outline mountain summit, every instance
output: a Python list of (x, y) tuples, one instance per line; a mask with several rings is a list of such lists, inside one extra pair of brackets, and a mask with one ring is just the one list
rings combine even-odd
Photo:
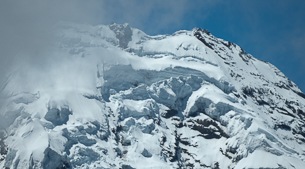
[(122, 25), (116, 24), (95, 26), (68, 24), (62, 24), (58, 33), (59, 41), (54, 51), (48, 53), (48, 64), (39, 69), (28, 65), (10, 73), (1, 89), (1, 93), (6, 96), (5, 103), (1, 108), (0, 157), (0, 168), (20, 169), (29, 168), (59, 169), (78, 168), (120, 168), (125, 169), (142, 168), (175, 168), (240, 169), (247, 168), (294, 169), (303, 169), (305, 165), (305, 96), (300, 89), (272, 64), (258, 60), (234, 43), (217, 38), (206, 30), (197, 28), (190, 31), (179, 31), (171, 35), (150, 36), (139, 30), (131, 27), (127, 24)]

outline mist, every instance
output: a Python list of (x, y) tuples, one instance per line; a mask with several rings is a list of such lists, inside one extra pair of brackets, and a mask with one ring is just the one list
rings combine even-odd
[(96, 1), (89, 1), (85, 3), (80, 0), (67, 0), (63, 1), (57, 0), (2, 0), (0, 3), (0, 25), (1, 23), (0, 32), (0, 47), (1, 53), (0, 58), (1, 80), (3, 80), (5, 73), (12, 69), (25, 65), (38, 66), (43, 66), (48, 61), (46, 55), (53, 51), (54, 44), (57, 42), (56, 33), (57, 29), (56, 24), (63, 22), (92, 23), (98, 6)]
[[(73, 73), (62, 78), (58, 78), (59, 71), (66, 71), (65, 63), (69, 62), (64, 56), (54, 53), (54, 49), (58, 40), (56, 35), (58, 30), (57, 24), (61, 22), (65, 22), (86, 23), (90, 24), (94, 22), (96, 13), (99, 7), (99, 2), (95, 1), (67, 0), (63, 1), (59, 0), (0, 0), (0, 7), (0, 64), (0, 115), (5, 112), (5, 107), (8, 97), (14, 93), (10, 93), (4, 92), (4, 89), (9, 86), (11, 90), (17, 93), (21, 91), (27, 92), (36, 87), (44, 88), (52, 86), (55, 88), (59, 86), (64, 82), (68, 82), (72, 83), (70, 79), (63, 79), (66, 77), (73, 76)], [(72, 72), (78, 68), (82, 69), (84, 65), (76, 65), (73, 70), (70, 66)], [(7, 85), (11, 78), (15, 79), (11, 84)], [(76, 85), (81, 79), (75, 82)], [(0, 119), (0, 124), (4, 124)], [(36, 91), (41, 89), (36, 88)], [(87, 80), (83, 78), (82, 80)]]
[(56, 31), (56, 24), (62, 21), (81, 22), (90, 21), (91, 16), (94, 14), (90, 12), (89, 6), (88, 8), (80, 1), (61, 1), (57, 0), (53, 1), (43, 0), (2, 0), (0, 3), (0, 25), (1, 23), (0, 32), (1, 68), (1, 72), (5, 71), (14, 64), (19, 63), (25, 63), (38, 64), (44, 61), (44, 54), (52, 50), (53, 45), (56, 41), (55, 35)]

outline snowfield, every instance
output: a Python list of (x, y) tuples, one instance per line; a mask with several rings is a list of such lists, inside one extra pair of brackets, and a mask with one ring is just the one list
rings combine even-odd
[(291, 81), (272, 64), (258, 60), (233, 43), (215, 37), (206, 30), (196, 28), (191, 31), (179, 31), (171, 35), (150, 36), (126, 24), (101, 25), (97, 26), (69, 24), (60, 24), (59, 41), (54, 51), (48, 53), (48, 64), (40, 67), (22, 66), (8, 73), (6, 82), (1, 82), (1, 93), (6, 97), (4, 106), (0, 109), (1, 122), (0, 127), (0, 168), (20, 169), (91, 168), (105, 169), (118, 168), (127, 169), (140, 168), (163, 169), (173, 168), (242, 169), (246, 168), (305, 169), (305, 94)]

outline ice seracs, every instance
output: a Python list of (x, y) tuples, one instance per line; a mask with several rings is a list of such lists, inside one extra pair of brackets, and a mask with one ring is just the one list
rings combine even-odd
[[(127, 168), (231, 168), (289, 168), (302, 169), (305, 165), (305, 94), (275, 67), (269, 63), (261, 61), (250, 55), (237, 45), (214, 36), (207, 30), (196, 28), (191, 31), (179, 31), (171, 35), (150, 36), (139, 30), (131, 27), (127, 24), (119, 24), (92, 26), (88, 25), (62, 24), (58, 35), (59, 41), (57, 49), (51, 53), (62, 58), (54, 62), (41, 74), (29, 68), (29, 72), (39, 76), (42, 82), (37, 83), (36, 79), (25, 77), (15, 71), (1, 92), (6, 94), (7, 102), (1, 109), (1, 118), (5, 119), (6, 123), (1, 124), (0, 141), (0, 167), (21, 169), (26, 168)], [(23, 88), (21, 81), (27, 81), (29, 86)]]

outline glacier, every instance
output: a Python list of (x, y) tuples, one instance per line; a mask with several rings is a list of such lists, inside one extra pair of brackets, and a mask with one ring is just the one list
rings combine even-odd
[(131, 169), (136, 168), (196, 168), (219, 169), (228, 168), (232, 169), (255, 168), (286, 169), (303, 169), (305, 165), (305, 94), (279, 70), (271, 64), (257, 59), (233, 43), (216, 37), (206, 30), (198, 28), (178, 31), (171, 35), (150, 36), (140, 30), (125, 24), (99, 25), (95, 26), (66, 23), (61, 23), (55, 50), (47, 54), (48, 64), (38, 68), (25, 65), (7, 74), (6, 80), (2, 82), (0, 88), (5, 100), (0, 110), (0, 168), (12, 169), (37, 168), (51, 169), (86, 168), (108, 169), (113, 168)]

